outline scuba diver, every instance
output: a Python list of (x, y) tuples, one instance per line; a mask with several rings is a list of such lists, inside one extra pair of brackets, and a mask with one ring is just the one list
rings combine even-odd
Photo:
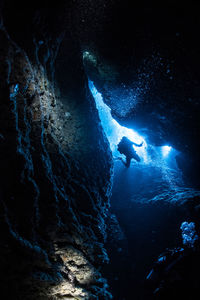
[(143, 141), (141, 144), (137, 144), (133, 142), (126, 137), (124, 136), (121, 140), (119, 144), (118, 143), (118, 148), (117, 148), (120, 153), (125, 155), (126, 157), (126, 162), (122, 161), (127, 168), (129, 168), (130, 167), (131, 159), (135, 159), (138, 162), (142, 161), (134, 149), (133, 146), (134, 145), (138, 147), (141, 147), (143, 145)]

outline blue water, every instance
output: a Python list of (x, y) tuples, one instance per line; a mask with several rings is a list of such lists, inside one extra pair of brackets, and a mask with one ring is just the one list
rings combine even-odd
[(110, 144), (110, 147), (113, 153), (114, 158), (120, 157), (121, 155), (117, 150), (117, 146), (123, 136), (127, 137), (132, 141), (139, 144), (143, 141), (143, 146), (139, 148), (136, 148), (138, 154), (141, 158), (143, 162), (147, 163), (147, 145), (145, 139), (135, 131), (132, 129), (122, 126), (112, 117), (111, 113), (111, 109), (104, 103), (102, 95), (97, 90), (92, 81), (89, 81), (89, 87), (92, 94), (94, 98), (101, 122), (102, 126)]
[[(111, 265), (108, 269), (107, 274), (115, 299), (124, 300), (150, 300), (151, 296), (145, 293), (144, 284), (145, 278), (151, 269), (153, 261), (167, 248), (177, 247), (182, 245), (182, 237), (180, 227), (183, 221), (191, 221), (188, 211), (184, 209), (184, 202), (197, 195), (200, 196), (200, 192), (188, 187), (182, 179), (182, 175), (176, 163), (176, 155), (179, 153), (169, 145), (164, 145), (160, 147), (156, 147), (147, 143), (144, 136), (142, 136), (132, 128), (127, 128), (122, 126), (112, 117), (111, 110), (104, 102), (102, 95), (96, 89), (93, 82), (89, 81), (89, 87), (94, 98), (101, 122), (102, 126), (110, 144), (114, 160), (114, 176), (111, 203), (111, 211), (116, 216), (124, 235), (124, 241), (108, 243), (109, 254), (111, 261)], [(126, 168), (120, 159), (126, 159), (117, 150), (117, 145), (123, 136), (127, 137), (135, 143), (139, 143), (143, 142), (143, 146), (135, 149), (141, 159), (140, 163), (132, 160), (130, 168)]]
[[(102, 95), (96, 88), (93, 82), (89, 80), (89, 87), (95, 101), (101, 123), (101, 124), (108, 139), (113, 156), (115, 160), (120, 159), (125, 159), (124, 155), (119, 153), (116, 147), (124, 135), (125, 136), (132, 141), (138, 144), (143, 143), (141, 147), (137, 147), (133, 145), (133, 147), (141, 159), (140, 165), (150, 166), (154, 168), (159, 168), (162, 174), (171, 185), (172, 183), (171, 177), (172, 175), (171, 169), (178, 170), (177, 167), (175, 158), (178, 152), (169, 145), (164, 145), (160, 147), (156, 147), (152, 145), (147, 144), (146, 139), (132, 128), (127, 128), (121, 125), (112, 117), (111, 110), (105, 103)], [(132, 160), (132, 164), (136, 164), (138, 163)]]

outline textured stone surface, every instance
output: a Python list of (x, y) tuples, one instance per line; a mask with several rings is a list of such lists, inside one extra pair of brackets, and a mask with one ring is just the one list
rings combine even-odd
[[(24, 32), (16, 32), (16, 41), (21, 43), (20, 48), (13, 38), (14, 28), (7, 18), (6, 24), (10, 30), (11, 38), (2, 24), (0, 31), (0, 59), (1, 63), (0, 78), (0, 124), (1, 196), (1, 288), (7, 299), (110, 299), (108, 287), (99, 270), (99, 266), (108, 261), (104, 243), (106, 236), (105, 218), (107, 214), (111, 184), (112, 159), (107, 140), (103, 133), (95, 106), (87, 85), (87, 81), (80, 64), (73, 76), (75, 82), (73, 87), (68, 86), (71, 75), (69, 69), (62, 70), (63, 53), (62, 44), (66, 51), (67, 40), (62, 32), (53, 38), (50, 31), (42, 31), (43, 37), (42, 41), (38, 39), (38, 34), (33, 27), (28, 36), (34, 41), (32, 48), (26, 40), (22, 49)], [(69, 48), (67, 54), (72, 56), (72, 61), (68, 69), (73, 68), (73, 60), (77, 60), (75, 47), (71, 54)], [(39, 25), (43, 19), (45, 25), (45, 16), (40, 13)], [(58, 64), (54, 63), (58, 53)], [(60, 78), (66, 77), (66, 88), (65, 81)]]

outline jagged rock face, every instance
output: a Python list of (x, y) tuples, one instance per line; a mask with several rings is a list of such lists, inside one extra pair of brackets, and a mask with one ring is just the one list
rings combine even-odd
[[(41, 28), (41, 37), (33, 26), (29, 34), (29, 41), (23, 40), (23, 32), (16, 32), (16, 42), (14, 38), (15, 29), (6, 17), (5, 24), (11, 32), (7, 32), (2, 24), (0, 30), (0, 59), (1, 63), (0, 78), (0, 116), (0, 133), (1, 187), (0, 191), (1, 201), (1, 289), (4, 299), (105, 299), (111, 298), (106, 282), (97, 268), (104, 262), (108, 260), (104, 244), (106, 236), (106, 228), (105, 221), (107, 214), (111, 186), (112, 164), (112, 158), (107, 141), (103, 133), (93, 99), (90, 94), (77, 47), (71, 42), (69, 47), (69, 37), (58, 29), (59, 34), (52, 37), (48, 27), (45, 33)], [(39, 25), (42, 19), (45, 25), (45, 16), (39, 11)], [(77, 64), (73, 67), (75, 60)]]

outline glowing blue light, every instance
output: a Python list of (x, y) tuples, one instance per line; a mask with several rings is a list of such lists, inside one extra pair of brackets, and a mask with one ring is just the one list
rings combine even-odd
[(168, 156), (172, 148), (171, 146), (163, 146), (162, 149), (162, 154), (164, 157)]
[(140, 157), (144, 162), (147, 162), (147, 150), (146, 152), (147, 145), (143, 137), (141, 137), (138, 133), (133, 130), (120, 125), (112, 116), (111, 113), (111, 109), (103, 102), (103, 98), (101, 94), (97, 90), (92, 81), (89, 81), (89, 87), (92, 94), (96, 103), (96, 106), (99, 113), (99, 117), (101, 121), (102, 125), (102, 126), (110, 144), (111, 149), (115, 158), (121, 156), (119, 152), (117, 150), (117, 146), (124, 135), (132, 141), (139, 144), (143, 141), (143, 146), (138, 148), (133, 146)]

